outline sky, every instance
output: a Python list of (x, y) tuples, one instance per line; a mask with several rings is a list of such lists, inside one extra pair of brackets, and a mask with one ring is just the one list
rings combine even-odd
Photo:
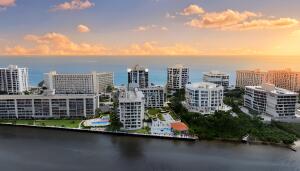
[(183, 55), (195, 56), (216, 55), (220, 56), (235, 55), (264, 56), (300, 56), (300, 14), (299, 10), (300, 0), (194, 0), (0, 0), (0, 56), (81, 56), (96, 55), (100, 56), (111, 55), (137, 56), (141, 55), (157, 56), (155, 55), (172, 56)]

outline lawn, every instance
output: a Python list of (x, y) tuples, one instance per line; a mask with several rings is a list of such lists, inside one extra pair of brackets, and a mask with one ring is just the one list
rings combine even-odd
[(150, 134), (150, 130), (146, 128), (142, 128), (144, 129), (134, 130), (128, 131), (128, 133), (132, 133), (145, 134)]
[(65, 120), (67, 119), (62, 120), (58, 120), (52, 119), (54, 120), (0, 120), (0, 123), (10, 123), (18, 125), (24, 124), (27, 125), (46, 126), (55, 126), (59, 127), (74, 128), (78, 128), (79, 125), (82, 120)]
[(148, 110), (148, 114), (151, 116), (156, 116), (156, 114), (160, 113), (161, 110), (156, 108), (151, 108), (149, 109)]

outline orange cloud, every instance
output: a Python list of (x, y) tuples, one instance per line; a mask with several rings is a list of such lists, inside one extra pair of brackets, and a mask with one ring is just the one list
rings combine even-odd
[(78, 25), (77, 27), (77, 31), (81, 33), (85, 33), (90, 32), (90, 31), (89, 27), (88, 27), (84, 25)]
[(1, 9), (4, 10), (8, 7), (10, 7), (14, 5), (15, 5), (15, 0), (0, 0), (0, 11)]
[(298, 20), (290, 18), (281, 18), (279, 19), (268, 20), (264, 19), (253, 20), (248, 22), (244, 22), (231, 27), (231, 28), (228, 29), (241, 30), (260, 29), (274, 29), (285, 28), (289, 28), (297, 25), (299, 22)]
[[(224, 11), (218, 12), (206, 12), (206, 14), (202, 8), (204, 14), (186, 23), (188, 26), (196, 28), (213, 28), (223, 30), (242, 30), (265, 29), (279, 29), (292, 27), (297, 25), (299, 22), (298, 20), (291, 18), (283, 18), (273, 19), (275, 18), (270, 19), (262, 18), (263, 16), (259, 13), (248, 11), (241, 12), (228, 9)], [(185, 8), (182, 14), (189, 15), (193, 13), (189, 11), (195, 11), (196, 7), (192, 7), (194, 5), (190, 5), (191, 8)]]
[(199, 5), (192, 4), (190, 5), (183, 10), (180, 14), (186, 16), (198, 14), (202, 14), (206, 12), (204, 10), (203, 8), (198, 6)]
[(52, 7), (51, 11), (66, 10), (81, 10), (90, 8), (96, 5), (88, 0), (70, 0), (72, 1), (62, 3), (57, 5), (53, 8)]
[(35, 35), (27, 35), (23, 38), (27, 41), (35, 44), (35, 46), (31, 48), (24, 47), (19, 45), (12, 47), (8, 47), (6, 48), (4, 53), (8, 55), (101, 55), (108, 54), (109, 50), (100, 44), (77, 43), (76, 43), (72, 41), (66, 36), (62, 34), (56, 33), (48, 33), (46, 34), (41, 36)]
[(168, 31), (168, 28), (164, 26), (152, 25), (149, 25), (145, 26), (140, 26), (132, 30), (135, 32), (143, 32), (151, 30), (157, 30), (164, 31)]
[(194, 19), (187, 23), (188, 26), (199, 28), (221, 28), (228, 27), (234, 25), (235, 25), (252, 17), (256, 17), (260, 15), (252, 12), (247, 11), (243, 12), (234, 11), (229, 9), (228, 10), (221, 12), (218, 13), (218, 12), (207, 13), (205, 14), (201, 17), (197, 19)]
[(162, 46), (160, 45), (156, 42), (145, 42), (142, 44), (132, 44), (129, 48), (123, 49), (120, 50), (119, 54), (124, 55), (199, 55), (201, 52), (197, 49), (188, 45), (181, 44), (177, 44), (170, 46)]

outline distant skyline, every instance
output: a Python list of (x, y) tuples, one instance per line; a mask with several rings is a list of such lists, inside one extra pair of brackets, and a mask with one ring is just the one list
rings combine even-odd
[(295, 56), (300, 55), (300, 25), (299, 0), (254, 0), (250, 1), (242, 0), (113, 0), (0, 0), (0, 56), (79, 56), (92, 55), (103, 56), (108, 55), (141, 56), (154, 56), (158, 55), (167, 56), (187, 55), (194, 56), (216, 55), (220, 56), (237, 55), (260, 56)]

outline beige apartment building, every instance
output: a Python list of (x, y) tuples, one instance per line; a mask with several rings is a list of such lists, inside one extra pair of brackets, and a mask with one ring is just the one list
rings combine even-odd
[(295, 72), (290, 69), (286, 69), (284, 70), (274, 70), (268, 71), (267, 76), (267, 82), (270, 83), (274, 84), (277, 87), (286, 89), (291, 91), (298, 92), (300, 91), (300, 72)]
[(263, 84), (264, 83), (269, 83), (273, 84), (277, 87), (285, 89), (296, 92), (300, 92), (300, 72), (296, 72), (291, 70), (292, 69), (278, 70), (272, 70), (265, 72), (266, 71), (261, 71), (257, 69), (258, 70), (238, 70), (236, 73), (236, 87), (243, 88), (245, 88), (245, 86), (258, 86)]
[(236, 87), (243, 88), (245, 88), (247, 86), (255, 86), (260, 85), (266, 82), (267, 80), (267, 72), (259, 71), (261, 70), (258, 69), (254, 70), (240, 70), (236, 71)]

